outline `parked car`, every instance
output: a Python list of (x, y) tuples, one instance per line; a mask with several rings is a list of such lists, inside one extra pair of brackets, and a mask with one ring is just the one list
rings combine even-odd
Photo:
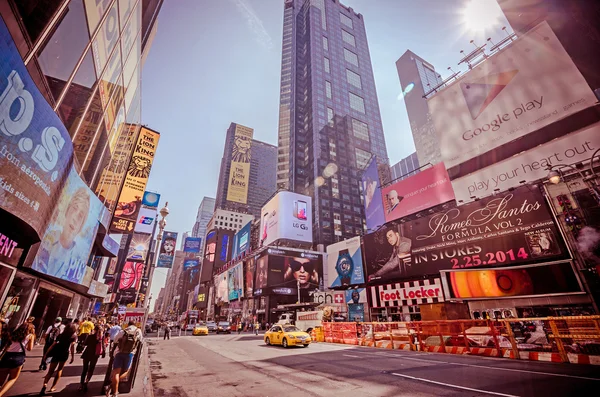
[(217, 326), (216, 334), (222, 333), (226, 333), (230, 334), (231, 332), (231, 326), (229, 322), (219, 322)]
[(217, 330), (217, 326), (216, 322), (212, 321), (207, 321), (206, 323), (207, 329), (208, 327), (209, 332), (216, 332)]

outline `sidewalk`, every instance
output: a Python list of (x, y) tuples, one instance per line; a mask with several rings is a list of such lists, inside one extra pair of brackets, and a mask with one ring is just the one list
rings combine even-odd
[[(95, 396), (102, 395), (102, 385), (109, 361), (109, 357), (99, 359), (92, 378), (89, 383), (87, 392), (78, 391), (83, 364), (83, 360), (76, 354), (73, 364), (67, 363), (63, 370), (63, 375), (59, 381), (56, 392), (52, 393), (46, 392), (50, 396), (62, 397), (79, 396)], [(31, 352), (27, 352), (27, 358), (23, 369), (18, 380), (6, 395), (8, 397), (38, 396), (41, 389), (46, 371), (38, 371), (39, 366), (43, 351), (42, 346), (35, 346)], [(120, 395), (131, 397), (153, 397), (152, 390), (149, 364), (146, 345), (143, 352), (138, 369), (135, 384), (130, 393)], [(48, 385), (48, 390), (53, 382), (52, 378)]]

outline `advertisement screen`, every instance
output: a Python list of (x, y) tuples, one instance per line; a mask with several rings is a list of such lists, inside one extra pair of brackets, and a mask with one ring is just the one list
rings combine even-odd
[(556, 264), (533, 266), (526, 266), (498, 269), (448, 271), (445, 275), (447, 279), (451, 297), (459, 299), (473, 299), (539, 295), (550, 294), (583, 292), (570, 263), (565, 262)]
[(428, 102), (439, 139), (442, 156), (448, 169), (526, 135), (543, 127), (593, 105), (597, 100), (591, 89), (547, 23), (544, 21), (489, 58), (486, 62), (482, 62), (449, 86), (430, 98)]
[(365, 321), (364, 320), (364, 304), (360, 303), (361, 304), (349, 304), (348, 307), (348, 321), (361, 322)]
[(250, 174), (251, 153), (251, 149), (253, 134), (253, 129), (238, 124), (236, 125), (232, 145), (232, 155), (229, 179), (227, 190), (227, 200), (230, 201), (245, 204), (247, 203)]
[(345, 291), (346, 304), (350, 304), (367, 303), (368, 301), (367, 296), (367, 292), (366, 288), (357, 288), (355, 289), (350, 289)]
[(422, 171), (417, 174), (397, 182), (382, 189), (384, 201), (385, 215), (385, 221), (388, 222), (407, 216), (452, 200), (454, 200), (454, 192), (444, 164), (440, 163)]
[(221, 303), (225, 303), (229, 301), (228, 286), (228, 272), (226, 271), (222, 273), (215, 276), (215, 284), (216, 302), (217, 304)]
[(118, 233), (132, 233), (137, 220), (145, 190), (160, 137), (159, 133), (142, 126), (133, 152), (114, 214), (113, 220), (111, 224), (111, 232)]
[(0, 207), (21, 219), (31, 226), (40, 237), (44, 234), (65, 180), (69, 177), (73, 148), (69, 134), (59, 118), (40, 92), (28, 72), (4, 22), (0, 18), (0, 56), (2, 63), (0, 70), (0, 124), (1, 128), (0, 141)]
[(243, 263), (241, 262), (228, 270), (228, 297), (229, 301), (236, 300), (242, 298), (244, 295), (243, 270)]
[(244, 263), (245, 279), (245, 294), (247, 298), (253, 296), (254, 282), (255, 269), (256, 265), (256, 261), (255, 257), (251, 257), (246, 259)]
[(543, 197), (539, 190), (524, 187), (511, 192), (450, 209), (405, 223), (390, 223), (378, 231), (364, 237), (366, 269), (370, 280), (390, 280), (438, 273), (440, 270), (479, 267), (495, 267), (562, 259), (568, 256), (566, 249)]
[(184, 271), (186, 271), (190, 269), (195, 268), (199, 266), (199, 259), (184, 259), (183, 265)]
[(139, 289), (143, 275), (144, 263), (127, 261), (124, 265), (121, 275), (119, 285), (119, 290), (124, 290), (132, 288), (136, 290), (140, 290)]
[(532, 182), (546, 179), (548, 175), (548, 166), (567, 163), (574, 164), (588, 160), (600, 146), (600, 123), (596, 123), (517, 155), (484, 168), (463, 177), (455, 179), (452, 182), (457, 201), (461, 200), (465, 203), (469, 202), (476, 198), (486, 197), (497, 191), (505, 191), (510, 188), (519, 186), (524, 182)]
[(59, 198), (54, 212), (42, 239), (38, 252), (31, 266), (33, 270), (58, 278), (75, 283), (89, 286), (90, 281), (85, 278), (88, 259), (98, 228), (99, 223), (98, 219), (102, 212), (103, 206), (101, 202), (83, 182), (75, 170), (72, 169)]
[(172, 267), (176, 247), (178, 232), (164, 232), (163, 238), (160, 246), (158, 262), (157, 267), (168, 268)]
[(262, 208), (261, 214), (260, 237), (261, 245), (266, 246), (279, 239), (287, 239), (296, 241), (312, 243), (312, 201), (311, 197), (285, 191), (281, 191)]
[(200, 281), (204, 283), (209, 281), (212, 279), (217, 241), (217, 230), (212, 230), (206, 235), (206, 239), (204, 251), (204, 257), (202, 260), (202, 267), (201, 272)]
[(184, 241), (184, 247), (183, 251), (185, 252), (192, 253), (198, 253), (200, 252), (201, 242), (202, 239), (199, 237), (187, 237)]
[(144, 234), (134, 233), (131, 240), (127, 256), (127, 260), (144, 261), (146, 260), (149, 250), (152, 236), (148, 234)]
[[(259, 295), (267, 293), (266, 291), (282, 294), (291, 294), (299, 287), (303, 294), (308, 296), (308, 291), (314, 291), (316, 288), (322, 290), (324, 285), (323, 276), (323, 255), (318, 253), (310, 252), (306, 252), (269, 248), (257, 258), (256, 267), (256, 279), (254, 289), (254, 295)], [(286, 288), (285, 290), (273, 291), (278, 288)]]
[(197, 301), (195, 305), (197, 308), (202, 309), (206, 308), (208, 303), (208, 288), (200, 286), (198, 290)]
[(329, 288), (361, 284), (365, 282), (363, 266), (361, 243), (361, 239), (359, 236), (327, 246), (327, 262), (328, 274), (330, 279), (326, 281)]
[(376, 158), (374, 155), (369, 164), (364, 171), (361, 182), (362, 185), (363, 199), (365, 209), (367, 229), (370, 231), (375, 229), (385, 223), (385, 216), (377, 164)]
[(250, 248), (250, 238), (251, 226), (252, 222), (248, 222), (245, 226), (240, 229), (234, 236), (233, 243), (233, 247), (232, 258), (236, 258), (239, 256), (248, 252)]

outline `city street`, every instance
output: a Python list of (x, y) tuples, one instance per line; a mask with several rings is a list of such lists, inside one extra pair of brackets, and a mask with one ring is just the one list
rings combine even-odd
[(172, 396), (277, 396), (332, 396), (349, 395), (372, 396), (561, 396), (590, 395), (600, 386), (600, 371), (594, 366), (569, 365), (450, 355), (397, 351), (322, 343), (315, 343), (306, 348), (285, 348), (265, 345), (261, 337), (249, 334), (215, 335), (205, 336), (187, 336), (175, 337), (168, 341), (154, 338), (150, 341), (149, 351), (155, 397)]

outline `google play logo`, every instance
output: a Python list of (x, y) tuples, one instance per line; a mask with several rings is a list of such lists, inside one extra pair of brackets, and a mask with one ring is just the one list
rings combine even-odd
[(512, 70), (510, 71), (489, 75), (477, 80), (470, 82), (463, 82), (460, 84), (463, 95), (473, 120), (475, 120), (486, 108), (500, 93), (505, 88), (518, 72), (518, 70)]

